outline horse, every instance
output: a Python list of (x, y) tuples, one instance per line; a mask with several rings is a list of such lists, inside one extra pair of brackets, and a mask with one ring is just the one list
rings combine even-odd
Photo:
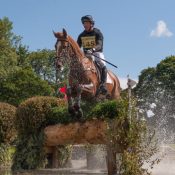
[[(56, 55), (56, 67), (60, 70), (62, 66), (63, 67), (68, 69), (67, 77), (68, 79), (66, 92), (68, 104), (68, 109), (69, 113), (74, 114), (80, 115), (81, 116), (83, 115), (80, 103), (81, 102), (81, 98), (86, 100), (87, 99), (91, 99), (89, 100), (101, 98), (100, 97), (101, 94), (97, 93), (100, 85), (100, 80), (98, 71), (96, 66), (93, 60), (85, 56), (85, 55), (77, 43), (71, 36), (67, 34), (67, 32), (64, 28), (62, 32), (53, 32), (57, 40), (55, 45)], [(108, 92), (107, 96), (103, 98), (118, 99), (120, 98), (120, 83), (118, 78), (112, 71), (108, 70), (107, 77), (106, 88)]]

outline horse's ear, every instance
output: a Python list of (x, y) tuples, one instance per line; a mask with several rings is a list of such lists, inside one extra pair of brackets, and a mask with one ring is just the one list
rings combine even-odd
[(67, 32), (63, 27), (63, 34), (64, 38), (67, 38)]
[(54, 36), (57, 38), (57, 33), (53, 31)]

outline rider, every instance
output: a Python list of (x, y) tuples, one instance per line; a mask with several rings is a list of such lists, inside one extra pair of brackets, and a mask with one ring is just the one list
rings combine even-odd
[(105, 85), (107, 77), (107, 69), (104, 61), (99, 58), (106, 59), (104, 58), (103, 49), (103, 35), (99, 29), (95, 28), (94, 29), (94, 25), (95, 21), (94, 21), (92, 16), (90, 15), (86, 15), (81, 18), (81, 21), (83, 25), (85, 30), (78, 36), (77, 42), (79, 46), (79, 47), (83, 47), (83, 50), (87, 57), (88, 57), (92, 58), (101, 69), (102, 74), (101, 75), (100, 92), (101, 90), (102, 94), (106, 94), (107, 92)]

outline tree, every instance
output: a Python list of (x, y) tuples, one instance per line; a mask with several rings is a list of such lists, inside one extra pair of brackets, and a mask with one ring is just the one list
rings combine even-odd
[(42, 80), (38, 77), (37, 78), (36, 74), (29, 68), (25, 69), (19, 69), (15, 72), (12, 74), (10, 74), (6, 80), (0, 82), (0, 90), (1, 88), (0, 95), (0, 101), (6, 102), (17, 106), (18, 105), (24, 100), (30, 97), (35, 96), (46, 96), (53, 95), (54, 91), (49, 85), (46, 81)]
[(26, 46), (21, 45), (23, 44), (18, 44), (20, 45), (16, 48), (17, 58), (17, 66), (22, 67), (31, 67), (31, 66), (28, 61), (29, 54), (28, 47)]
[(29, 55), (28, 60), (33, 69), (36, 74), (44, 80), (48, 80), (46, 81), (54, 83), (56, 82), (56, 77), (55, 64), (54, 51), (49, 50), (45, 49), (41, 50), (40, 50), (33, 52), (32, 51)]
[(175, 131), (175, 130), (170, 129), (170, 122), (175, 115), (174, 100), (175, 102), (175, 90), (174, 92), (175, 86), (175, 56), (170, 56), (161, 61), (155, 68), (148, 68), (142, 71), (140, 76), (139, 77), (139, 81), (137, 86), (135, 90), (139, 100), (139, 108), (141, 108), (145, 113), (150, 110), (154, 113), (154, 117), (150, 119), (153, 126), (153, 121), (155, 125), (158, 129), (162, 128), (160, 130), (164, 132), (159, 135), (163, 135), (164, 140), (166, 138), (171, 140), (175, 139), (174, 135), (170, 134)]
[(7, 17), (2, 18), (4, 19), (0, 19), (0, 80), (5, 79), (11, 71), (12, 72), (14, 71), (18, 68), (16, 67), (17, 61), (17, 55), (13, 44), (16, 43), (17, 43), (17, 39), (18, 37), (13, 34), (12, 31), (12, 24)]

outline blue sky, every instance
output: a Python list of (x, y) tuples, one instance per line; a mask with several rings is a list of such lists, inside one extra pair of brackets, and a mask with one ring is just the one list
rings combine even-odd
[(95, 20), (95, 26), (101, 29), (104, 36), (104, 53), (107, 60), (118, 66), (118, 69), (112, 67), (108, 64), (108, 69), (111, 69), (116, 75), (120, 77), (121, 81), (126, 78), (128, 74), (133, 79), (137, 79), (143, 69), (150, 67), (154, 67), (164, 58), (171, 55), (175, 55), (175, 16), (174, 14), (175, 0), (91, 0), (87, 1), (83, 0), (0, 0), (0, 18), (7, 16), (13, 23), (13, 31), (14, 33), (23, 37), (22, 43), (28, 46), (30, 51), (35, 51), (38, 49), (54, 49), (55, 39), (51, 30), (58, 31), (62, 31), (62, 28), (65, 28), (69, 34), (76, 40), (79, 34), (84, 29), (79, 19), (83, 16), (88, 14), (93, 16)]

